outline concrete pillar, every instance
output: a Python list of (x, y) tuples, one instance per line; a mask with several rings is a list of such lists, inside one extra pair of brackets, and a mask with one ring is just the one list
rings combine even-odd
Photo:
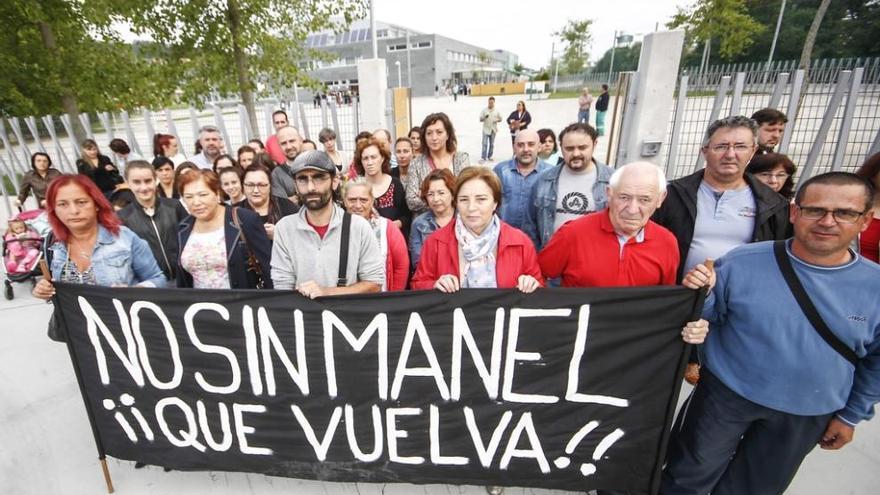
[(647, 160), (660, 165), (664, 146), (673, 106), (673, 97), (676, 86), (684, 38), (684, 31), (667, 31), (651, 33), (645, 36), (642, 45), (635, 87), (630, 89), (632, 97), (625, 111), (616, 160), (616, 164), (623, 164), (638, 160)]
[(386, 63), (385, 59), (380, 58), (376, 59), (360, 59), (357, 64), (359, 91), (359, 97), (361, 105), (360, 120), (362, 128), (367, 129), (388, 128), (386, 116), (386, 101), (388, 88)]

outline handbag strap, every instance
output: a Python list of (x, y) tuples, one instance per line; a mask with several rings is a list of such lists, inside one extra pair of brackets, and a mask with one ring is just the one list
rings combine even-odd
[(797, 276), (787, 253), (784, 240), (774, 241), (773, 249), (776, 260), (785, 280), (803, 312), (815, 330), (823, 339), (830, 346), (839, 354), (854, 366), (858, 364), (859, 358), (855, 352), (844, 343), (833, 333), (819, 314)]
[(340, 249), (339, 268), (338, 274), (337, 287), (345, 287), (347, 284), (347, 268), (349, 251), (351, 220), (351, 213), (345, 212), (343, 216), (342, 223)]

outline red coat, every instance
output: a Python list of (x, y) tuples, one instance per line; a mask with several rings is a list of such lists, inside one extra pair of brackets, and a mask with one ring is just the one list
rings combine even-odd
[[(537, 260), (537, 255), (533, 244), (526, 234), (502, 221), (499, 236), (495, 270), (498, 288), (515, 288), (520, 274), (532, 275), (543, 287), (544, 281)], [(455, 218), (450, 223), (434, 232), (427, 238), (423, 247), (417, 270), (411, 282), (411, 289), (416, 290), (431, 289), (440, 276), (450, 274), (460, 278), (461, 273), (458, 242), (455, 236)]]
[(410, 268), (409, 263), (409, 255), (407, 245), (400, 229), (389, 220), (386, 223), (386, 232), (388, 247), (388, 253), (386, 257), (386, 287), (388, 291), (401, 291), (405, 290)]

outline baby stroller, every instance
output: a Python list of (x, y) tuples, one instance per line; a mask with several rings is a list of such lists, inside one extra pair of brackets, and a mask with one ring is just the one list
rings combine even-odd
[(44, 210), (29, 210), (21, 212), (10, 220), (8, 228), (3, 238), (3, 257), (6, 275), (4, 296), (8, 301), (14, 298), (12, 282), (23, 282), (30, 279), (32, 286), (36, 284), (36, 277), (41, 275), (39, 264), (43, 254), (44, 233), (47, 233), (50, 229)]

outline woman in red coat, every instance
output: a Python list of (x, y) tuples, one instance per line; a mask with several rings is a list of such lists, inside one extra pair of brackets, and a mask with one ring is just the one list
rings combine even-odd
[(516, 288), (528, 294), (544, 284), (533, 244), (523, 232), (504, 223), (495, 213), (501, 201), (501, 184), (496, 175), (489, 169), (482, 167), (467, 167), (459, 174), (454, 193), (457, 212), (454, 220), (428, 237), (423, 248), (419, 264), (411, 285), (414, 290), (435, 288), (445, 292), (454, 292), (462, 288)]

